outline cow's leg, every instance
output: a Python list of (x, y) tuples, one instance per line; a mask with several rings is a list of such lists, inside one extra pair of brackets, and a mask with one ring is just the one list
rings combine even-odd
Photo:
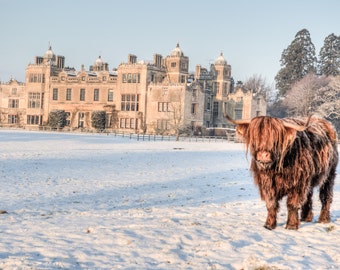
[(286, 229), (295, 230), (297, 230), (299, 226), (299, 222), (298, 211), (300, 206), (300, 202), (298, 193), (292, 193), (294, 194), (289, 194), (287, 197), (287, 204), (288, 216), (287, 220)]
[(307, 200), (306, 201), (302, 207), (301, 212), (301, 221), (310, 222), (313, 220), (313, 214), (312, 207), (313, 201), (312, 203), (313, 192), (313, 188), (311, 188), (307, 196)]
[(333, 194), (333, 190), (335, 174), (335, 169), (334, 169), (325, 183), (320, 187), (320, 191), (319, 195), (322, 206), (319, 219), (318, 222), (321, 223), (329, 223), (330, 221), (330, 207), (332, 202)]
[(279, 204), (277, 199), (272, 199), (274, 200), (268, 200), (266, 201), (267, 213), (267, 218), (264, 227), (270, 230), (272, 230), (276, 228), (277, 224), (277, 213), (279, 210)]

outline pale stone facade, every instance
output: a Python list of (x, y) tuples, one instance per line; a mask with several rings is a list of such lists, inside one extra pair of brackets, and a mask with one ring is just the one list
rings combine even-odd
[(234, 92), (229, 95), (227, 104), (226, 105), (226, 110), (229, 115), (233, 118), (238, 120), (239, 119), (250, 119), (257, 116), (266, 115), (266, 103), (265, 96), (255, 90), (245, 90), (241, 88), (237, 88)]
[(166, 134), (177, 134), (181, 132), (196, 132), (208, 127), (226, 127), (228, 123), (223, 115), (227, 112), (234, 117), (248, 118), (258, 115), (265, 115), (266, 105), (264, 98), (249, 91), (234, 91), (231, 73), (231, 68), (221, 53), (209, 70), (198, 65), (195, 74), (189, 74), (189, 58), (185, 56), (178, 44), (165, 59), (160, 55), (155, 53), (153, 62), (138, 61), (135, 55), (128, 55), (127, 62), (122, 63), (115, 69), (110, 70), (108, 64), (99, 56), (89, 70), (85, 70), (84, 66), (78, 71), (73, 68), (65, 67), (65, 57), (54, 55), (51, 46), (42, 57), (36, 57), (34, 64), (29, 64), (26, 69), (26, 80), (25, 85), (14, 80), (4, 84), (0, 84), (1, 112), (0, 125), (14, 125), (29, 128), (49, 125), (50, 112), (59, 111), (65, 112), (65, 129), (93, 129), (94, 125), (91, 117), (96, 111), (105, 112), (105, 129), (135, 132)]
[(24, 127), (26, 122), (26, 115), (27, 101), (25, 88), (24, 84), (12, 79), (8, 83), (4, 84), (0, 84), (0, 123), (4, 123), (9, 126), (18, 127)]

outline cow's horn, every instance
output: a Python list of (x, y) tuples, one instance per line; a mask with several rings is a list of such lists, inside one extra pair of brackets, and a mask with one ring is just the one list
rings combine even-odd
[(224, 115), (228, 121), (232, 123), (237, 125), (242, 124), (249, 124), (251, 120), (247, 119), (235, 120), (231, 118), (228, 114), (224, 114)]
[(308, 117), (308, 118), (305, 124), (301, 126), (302, 125), (299, 125), (283, 121), (283, 124), (285, 127), (292, 128), (298, 131), (304, 131), (309, 125), (310, 120), (312, 115), (310, 114)]

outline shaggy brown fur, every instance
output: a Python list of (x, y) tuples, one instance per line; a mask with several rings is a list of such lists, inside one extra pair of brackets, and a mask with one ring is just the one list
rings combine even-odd
[(241, 134), (252, 157), (250, 168), (253, 174), (255, 183), (259, 189), (261, 199), (265, 201), (268, 213), (267, 219), (264, 226), (268, 229), (275, 229), (277, 222), (277, 215), (279, 208), (279, 201), (287, 195), (288, 218), (286, 226), (287, 229), (298, 229), (299, 223), (298, 210), (301, 209), (301, 220), (309, 222), (313, 220), (312, 203), (313, 187), (320, 186), (319, 196), (322, 206), (318, 222), (326, 223), (330, 222), (330, 207), (332, 200), (334, 182), (338, 160), (337, 139), (336, 131), (328, 121), (319, 118), (301, 119), (281, 119), (262, 116), (254, 118), (247, 123), (234, 121), (237, 125), (237, 132)]

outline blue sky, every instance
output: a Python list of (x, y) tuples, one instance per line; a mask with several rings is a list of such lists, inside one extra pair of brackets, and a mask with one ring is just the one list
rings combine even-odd
[(208, 68), (222, 51), (226, 60), (231, 65), (233, 79), (243, 81), (256, 74), (265, 78), (268, 84), (274, 83), (274, 78), (280, 68), (280, 60), (282, 52), (293, 40), (297, 32), (304, 28), (309, 30), (318, 55), (325, 38), (332, 33), (339, 35), (340, 25), (340, 0), (325, 0), (321, 1), (311, 0), (239, 0), (235, 1), (223, 0), (196, 1), (186, 0), (126, 0), (122, 1), (108, 0), (35, 0), (31, 1), (21, 0), (0, 0), (1, 7), (0, 16), (0, 81), (7, 82), (11, 76), (24, 82), (26, 65), (34, 62), (34, 57), (43, 55), (51, 43), (54, 54), (66, 56), (66, 65), (75, 67), (78, 71), (83, 63), (86, 69), (101, 55), (103, 61), (108, 62), (110, 69), (117, 67), (122, 62), (126, 62), (128, 53), (136, 54), (139, 60), (152, 60), (155, 53), (161, 54), (165, 57), (170, 54), (178, 42), (185, 55), (189, 57), (191, 72), (198, 64)]

